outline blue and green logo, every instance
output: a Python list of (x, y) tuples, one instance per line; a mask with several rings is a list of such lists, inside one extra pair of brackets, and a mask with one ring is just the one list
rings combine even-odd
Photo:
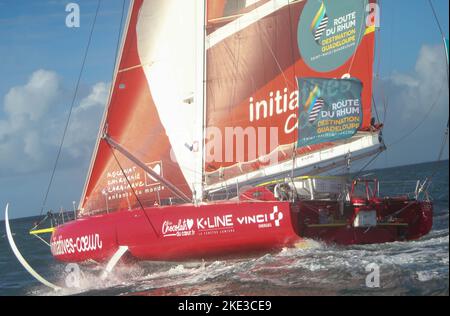
[(328, 72), (340, 67), (351, 58), (354, 54), (363, 37), (366, 30), (366, 8), (369, 0), (308, 0), (301, 15), (298, 27), (298, 45), (301, 56), (309, 67), (318, 72)]

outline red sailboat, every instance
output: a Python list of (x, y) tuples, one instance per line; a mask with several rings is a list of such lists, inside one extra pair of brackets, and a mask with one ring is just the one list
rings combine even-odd
[(386, 149), (381, 134), (382, 125), (372, 121), (372, 89), (374, 46), (378, 8), (374, 0), (324, 1), (261, 0), (257, 1), (193, 0), (133, 0), (130, 5), (124, 34), (117, 60), (113, 84), (95, 148), (76, 219), (52, 229), (51, 252), (56, 259), (64, 262), (115, 261), (125, 253), (138, 260), (184, 260), (239, 255), (292, 246), (306, 237), (344, 245), (414, 240), (428, 233), (432, 225), (432, 203), (426, 197), (425, 184), (418, 183), (413, 195), (382, 197), (377, 179), (321, 176), (330, 171), (348, 167), (354, 162), (372, 157)]

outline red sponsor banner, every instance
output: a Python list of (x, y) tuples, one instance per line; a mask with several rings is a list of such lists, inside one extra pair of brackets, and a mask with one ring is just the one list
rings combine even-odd
[[(207, 53), (206, 126), (218, 133), (206, 133), (206, 151), (205, 172), (211, 176), (206, 178), (209, 184), (244, 173), (253, 171), (266, 166), (254, 159), (278, 149), (278, 160), (292, 159), (294, 146), (298, 138), (298, 112), (299, 100), (297, 78), (358, 78), (363, 84), (362, 101), (363, 117), (362, 130), (370, 125), (371, 115), (372, 78), (374, 49), (374, 32), (371, 24), (369, 1), (359, 0), (335, 1), (318, 1), (256, 1), (257, 9), (243, 7), (233, 18), (222, 23), (208, 23)], [(333, 145), (326, 143), (297, 149), (297, 153), (302, 154)], [(230, 133), (230, 128), (243, 130), (244, 140), (239, 140), (236, 132), (232, 145), (229, 137), (222, 136)], [(252, 161), (244, 170), (234, 170), (233, 166)], [(272, 127), (277, 128), (276, 145), (269, 141), (273, 136)], [(252, 133), (257, 135), (255, 143), (248, 140)], [(244, 154), (237, 154), (243, 142), (245, 147)], [(222, 134), (221, 146), (218, 146), (217, 134)], [(231, 147), (233, 151), (232, 156), (226, 148)], [(291, 150), (287, 150), (289, 144), (293, 144)], [(217, 2), (212, 0), (208, 4)]]

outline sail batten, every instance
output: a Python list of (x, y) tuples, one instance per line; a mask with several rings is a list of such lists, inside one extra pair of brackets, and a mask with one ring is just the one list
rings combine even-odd
[[(288, 0), (278, 0), (274, 1), (272, 0), (256, 8), (248, 13), (244, 13), (240, 15), (236, 15), (234, 21), (231, 22), (220, 28), (208, 36), (207, 41), (207, 47), (208, 49), (216, 45), (224, 40), (229, 37), (241, 31), (251, 25), (284, 7), (288, 6), (292, 1)], [(216, 22), (212, 19), (208, 19), (209, 24), (210, 23)]]

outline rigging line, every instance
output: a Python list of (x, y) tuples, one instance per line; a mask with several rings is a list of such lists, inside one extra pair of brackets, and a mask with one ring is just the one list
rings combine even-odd
[(51, 248), (51, 245), (44, 239), (38, 235), (34, 235), (34, 237), (38, 238), (40, 240), (44, 243), (49, 247)]
[[(290, 0), (288, 5), (289, 17), (289, 22), (291, 39), (291, 43), (295, 43), (296, 41), (294, 34), (294, 32), (292, 32), (293, 23), (293, 19), (292, 17), (293, 13), (292, 12), (292, 8), (293, 2), (291, 1)], [(297, 75), (296, 66), (295, 54), (295, 50), (294, 45), (290, 45), (291, 47), (291, 56), (293, 65), (293, 69), (294, 79)], [(296, 85), (298, 89), (298, 81), (296, 84)]]
[[(374, 106), (375, 111), (377, 120), (380, 124), (381, 123), (377, 105), (374, 95), (374, 88), (375, 84), (377, 84), (381, 86), (383, 84), (380, 80), (381, 55), (381, 35), (380, 28), (379, 26), (376, 30), (375, 35), (375, 51), (377, 59), (376, 62), (376, 70), (375, 75), (374, 82), (372, 85), (372, 99)], [(381, 0), (379, 1), (380, 11), (381, 9)]]
[(363, 166), (360, 170), (355, 176), (356, 179), (362, 172), (363, 172), (380, 156), (383, 151), (381, 151), (377, 153), (367, 164)]
[(40, 216), (41, 216), (44, 210), (55, 174), (59, 160), (61, 155), (62, 149), (68, 129), (73, 110), (78, 93), (79, 88), (84, 70), (87, 58), (93, 35), (98, 15), (102, 0), (98, 0), (98, 2), (94, 18), (90, 32), (88, 41), (83, 58), (81, 67), (77, 81), (74, 94), (72, 100), (67, 120), (64, 129), (54, 166), (51, 175), (50, 179), (45, 195), (41, 209)]
[[(432, 0), (428, 0), (428, 2), (430, 6), (435, 20), (440, 33), (444, 42), (444, 48), (446, 55), (446, 64), (447, 86), (448, 88), (449, 76), (449, 68), (447, 48), (445, 34), (438, 17), (434, 6)], [(449, 121), (448, 119), (446, 129), (441, 145), (438, 157), (437, 162), (441, 161), (448, 138), (449, 130)], [(435, 170), (434, 171), (430, 177), (425, 180), (426, 182), (427, 180), (431, 182), (432, 180), (436, 175), (439, 171), (439, 166), (436, 166)], [(429, 113), (431, 113), (431, 108), (429, 112), (421, 123), (428, 117)], [(442, 89), (443, 91), (443, 86)]]
[[(238, 82), (242, 77), (240, 74), (239, 70), (239, 66), (241, 57), (241, 44), (242, 40), (241, 36), (238, 36), (237, 38), (238, 43), (235, 48), (234, 53), (235, 59), (234, 57), (235, 62), (234, 65), (235, 69), (234, 78), (234, 82), (232, 91), (231, 96), (231, 103), (229, 104), (234, 104), (236, 99), (238, 87)], [(228, 108), (230, 112), (232, 111), (232, 107), (231, 106)]]
[[(120, 27), (117, 45), (117, 49), (116, 53), (117, 59), (117, 73), (114, 81), (114, 73), (113, 78), (111, 89), (114, 90), (116, 83), (120, 82), (122, 77), (124, 76), (124, 72), (119, 71), (120, 66), (123, 60), (127, 57), (132, 45), (126, 45), (127, 41), (136, 41), (136, 33), (132, 33), (135, 37), (128, 37), (129, 34), (130, 22), (133, 15), (134, 0), (130, 0), (130, 11), (128, 12), (129, 16), (129, 20), (126, 24), (124, 28)], [(112, 106), (116, 104), (116, 99), (118, 98), (113, 98), (113, 94), (111, 94), (111, 98), (109, 101), (109, 105), (107, 105), (107, 110), (105, 119), (104, 124), (101, 128), (104, 132), (107, 127), (109, 118), (109, 110)], [(121, 39), (123, 35), (123, 43), (122, 52), (121, 56), (118, 56), (120, 48)], [(125, 9), (125, 0), (124, 0), (123, 5), (122, 18), (121, 22), (123, 23), (123, 17)], [(139, 11), (139, 15), (142, 13)]]
[(208, 72), (207, 63), (206, 44), (207, 24), (207, 0), (202, 1), (203, 9), (202, 36), (202, 90), (201, 88), (202, 96), (202, 103), (201, 112), (202, 118), (201, 127), (202, 129), (200, 134), (202, 146), (201, 161), (200, 165), (201, 173), (200, 179), (201, 183), (201, 195), (200, 200), (203, 201), (203, 194), (205, 185), (204, 180), (204, 171), (206, 163), (206, 152), (202, 149), (206, 148), (206, 129), (207, 121), (206, 112), (207, 102), (208, 96), (206, 87), (207, 83), (206, 81)]
[[(123, 0), (122, 5), (122, 10), (120, 22), (119, 26), (119, 30), (117, 39), (116, 46), (115, 56), (117, 56), (119, 52), (120, 48), (122, 33), (122, 27), (124, 18), (125, 8), (125, 0)], [(113, 69), (112, 81), (113, 83), (114, 79), (114, 71)]]
[(432, 0), (428, 0), (429, 3), (431, 8), (436, 21), (438, 27), (441, 35), (442, 35), (443, 38), (445, 38), (445, 34), (442, 27), (433, 4)]
[(388, 101), (387, 90), (385, 85), (385, 81), (380, 76), (378, 79), (379, 84), (380, 96), (381, 100), (380, 101), (381, 104), (382, 102), (383, 118), (382, 122), (385, 123), (386, 123), (387, 111), (387, 105)]
[[(376, 77), (378, 80), (380, 76), (381, 62), (381, 28), (380, 25), (377, 29), (376, 27), (375, 39), (375, 43), (377, 54), (377, 64), (376, 69), (377, 67), (376, 73)], [(379, 7), (379, 11), (383, 11), (381, 2), (383, 1), (379, 0), (378, 3)]]
[(36, 223), (33, 228), (30, 229), (33, 230), (34, 230), (38, 227), (44, 222), (45, 222), (45, 221), (48, 217), (48, 215), (46, 215), (43, 219)]
[[(111, 84), (109, 88), (109, 94), (107, 102), (106, 100), (104, 111), (100, 125), (99, 130), (94, 148), (91, 154), (90, 164), (88, 168), (86, 177), (85, 182), (82, 193), (81, 200), (85, 199), (85, 190), (87, 189), (87, 185), (90, 180), (91, 175), (97, 155), (97, 151), (101, 140), (101, 133), (104, 129), (103, 125), (107, 115), (107, 109), (109, 105), (110, 101), (112, 97), (112, 91), (114, 88), (115, 80), (114, 82), (115, 77), (116, 67), (119, 68), (117, 64), (117, 60), (115, 60), (114, 65), (111, 76)], [(120, 48), (122, 32), (122, 27), (124, 19), (125, 9), (125, 4), (126, 0), (123, 0), (122, 7), (121, 17), (119, 26), (118, 35), (115, 52), (114, 56), (118, 56)], [(80, 204), (84, 201), (79, 201), (79, 206)]]
[[(390, 46), (389, 55), (389, 74), (388, 79), (392, 79), (393, 67), (393, 57), (394, 49), (393, 51), (394, 43), (394, 35), (396, 28), (395, 30), (396, 23), (395, 25), (396, 19), (396, 12), (397, 11), (393, 10), (391, 25), (390, 39), (390, 43), (389, 48)], [(385, 91), (384, 96), (384, 105), (383, 123), (385, 123), (386, 125), (388, 112), (389, 102), (389, 96)]]
[[(362, 22), (361, 24), (360, 31), (360, 37), (358, 40), (360, 44), (365, 35), (365, 30), (366, 32), (367, 25), (364, 20), (363, 24)], [(357, 48), (358, 48), (357, 46), (351, 60), (348, 71), (347, 73), (350, 74), (354, 64), (354, 62), (356, 58), (357, 52)], [(364, 11), (365, 9), (366, 8), (361, 9)]]
[[(377, 121), (382, 124), (381, 118), (378, 111), (378, 107), (374, 97), (375, 90), (375, 86), (379, 87), (381, 95), (384, 100), (384, 94), (383, 83), (381, 79), (380, 81), (381, 63), (381, 27), (376, 27), (374, 35), (375, 39), (374, 58), (374, 64), (371, 69), (376, 68), (374, 72), (374, 77), (372, 87), (372, 100), (374, 107), (376, 115)], [(381, 4), (381, 0), (378, 2), (380, 9), (378, 10), (382, 11)]]
[[(295, 43), (296, 39), (295, 38), (294, 33), (292, 30), (293, 23), (292, 10), (292, 6), (298, 1), (296, 0), (292, 0), (294, 1), (289, 1), (288, 7), (289, 15), (289, 21), (291, 40), (292, 43)], [(293, 66), (293, 72), (295, 84), (295, 89), (300, 90), (299, 85), (297, 78), (296, 62), (295, 57), (295, 50), (294, 45), (291, 45), (291, 55)], [(298, 145), (296, 142), (293, 146), (294, 151), (293, 154), (293, 163), (291, 176), (294, 174), (295, 170), (294, 171), (295, 165), (295, 161), (297, 153)], [(298, 129), (296, 129), (295, 133), (297, 134), (297, 139), (299, 133)]]
[[(178, 160), (172, 161), (174, 160), (170, 159), (166, 161), (164, 161), (164, 164), (167, 164), (175, 167), (179, 166), (197, 175), (203, 174), (202, 173), (185, 164), (181, 164)], [(141, 150), (135, 150), (134, 152), (139, 155), (146, 156), (147, 154), (147, 153)], [(159, 133), (157, 134), (153, 134), (154, 135), (163, 135)], [(149, 134), (149, 135), (153, 135), (151, 134)]]
[[(116, 47), (115, 56), (117, 56), (118, 52), (119, 52), (121, 39), (122, 35), (123, 27), (122, 28), (124, 18), (125, 8), (125, 4), (126, 0), (123, 0), (122, 3), (121, 19), (120, 19), (118, 36), (117, 39), (116, 43)], [(114, 77), (114, 74), (113, 75)]]
[(374, 95), (372, 92), (372, 99), (373, 103), (376, 116), (378, 122), (381, 123), (377, 107), (377, 103), (375, 101)]
[[(445, 146), (447, 142), (449, 134), (449, 119), (447, 122), (447, 127), (443, 139), (440, 150), (437, 162), (441, 162), (442, 161), (442, 157), (444, 152)], [(436, 175), (439, 171), (441, 167), (440, 166), (436, 166), (434, 171), (430, 177), (426, 179), (429, 180), (431, 182), (432, 180)]]
[[(449, 134), (449, 121), (448, 119), (446, 129), (442, 142), (438, 158), (436, 162), (440, 162), (442, 161), (442, 157), (444, 152), (445, 146), (447, 142)], [(440, 166), (436, 166), (435, 169), (432, 174), (427, 180), (432, 181), (432, 180), (436, 175), (441, 167)]]
[(441, 87), (436, 99), (423, 118), (413, 129), (397, 140), (393, 142), (388, 145), (390, 147), (395, 145), (399, 143), (410, 136), (412, 134), (426, 121), (434, 109), (438, 104), (441, 98), (444, 88), (445, 84), (444, 83)]
[[(270, 52), (276, 64), (282, 75), (286, 85), (288, 88), (294, 86), (295, 88), (295, 85), (290, 82), (286, 76), (286, 75), (279, 62), (273, 50), (272, 49), (271, 44), (270, 46), (264, 32), (262, 32), (262, 36), (260, 37), (264, 40), (264, 44), (266, 45)], [(294, 64), (295, 66), (295, 63)]]
[(444, 152), (445, 146), (447, 142), (449, 135), (449, 119), (447, 122), (446, 130), (443, 139), (443, 143), (442, 141), (441, 147), (438, 158), (438, 161), (441, 161)]
[[(437, 25), (440, 33), (445, 44), (446, 38), (446, 37), (443, 29), (434, 6), (432, 0), (428, 0), (429, 3), (435, 19)], [(445, 46), (444, 49), (446, 50), (447, 60), (446, 58), (447, 68), (447, 81), (449, 81), (449, 69), (447, 47), (446, 43), (444, 46)]]
[(125, 178), (137, 201), (152, 229), (156, 236), (159, 238), (159, 235), (156, 230), (152, 222), (148, 216), (148, 214), (146, 212), (144, 207), (131, 184), (131, 183), (128, 178), (113, 149), (109, 143), (108, 144), (108, 145), (110, 148), (113, 156), (122, 173)]

